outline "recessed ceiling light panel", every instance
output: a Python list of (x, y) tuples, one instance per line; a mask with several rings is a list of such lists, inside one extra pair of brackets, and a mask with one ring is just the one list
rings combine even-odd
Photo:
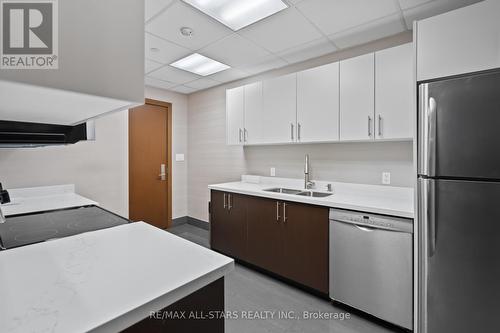
[(274, 14), (288, 7), (282, 0), (182, 0), (206, 14), (212, 17), (235, 31)]
[(228, 69), (230, 66), (224, 64), (204, 56), (197, 53), (194, 53), (171, 64), (170, 65), (177, 68), (197, 74), (197, 75), (206, 76)]

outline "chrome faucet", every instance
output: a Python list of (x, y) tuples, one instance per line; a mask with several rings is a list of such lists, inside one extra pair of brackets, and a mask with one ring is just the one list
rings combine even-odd
[(309, 156), (307, 153), (305, 156), (304, 175), (304, 188), (306, 189), (310, 189), (314, 188), (315, 184), (314, 182), (310, 181), (309, 161)]

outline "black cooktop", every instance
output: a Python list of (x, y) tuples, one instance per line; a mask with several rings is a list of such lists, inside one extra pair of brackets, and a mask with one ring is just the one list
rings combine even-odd
[(51, 211), (40, 213), (13, 216), (7, 217), (7, 221), (0, 225), (0, 246), (4, 249), (8, 249), (31, 244), (91, 231), (108, 228), (124, 224), (131, 222), (126, 219), (97, 206), (82, 207)]

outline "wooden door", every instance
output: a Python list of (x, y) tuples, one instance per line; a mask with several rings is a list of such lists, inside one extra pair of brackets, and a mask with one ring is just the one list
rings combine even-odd
[(247, 254), (248, 262), (272, 272), (282, 275), (284, 271), (283, 266), (283, 240), (282, 203), (279, 201), (255, 197), (247, 197)]
[(375, 102), (374, 69), (374, 54), (370, 53), (362, 56), (346, 60), (340, 61), (340, 141), (350, 141), (373, 140), (374, 136), (374, 106)]
[(314, 142), (335, 141), (339, 141), (339, 63), (333, 63), (327, 65), (306, 70), (297, 74), (297, 123), (298, 129), (297, 138), (299, 142)]
[(395, 47), (376, 52), (375, 56), (376, 80), (375, 88), (376, 94), (375, 121), (376, 127), (375, 136), (377, 140), (411, 139), (413, 136), (413, 89), (414, 89), (412, 60), (413, 50), (413, 43), (409, 43)]
[(228, 145), (243, 145), (244, 116), (245, 86), (235, 88), (226, 90), (226, 141)]
[(284, 244), (284, 263), (285, 271), (283, 275), (290, 279), (328, 295), (329, 289), (329, 209), (325, 207), (314, 206), (296, 203), (285, 202), (284, 212), (285, 216), (283, 232)]
[(169, 140), (170, 136), (169, 129), (169, 106), (146, 104), (139, 107), (134, 108), (129, 111), (129, 211), (130, 219), (134, 221), (143, 221), (163, 229), (168, 228), (171, 217), (169, 209), (170, 205), (169, 190), (170, 177), (169, 170)]
[(246, 218), (246, 197), (238, 194), (215, 191), (211, 191), (211, 247), (232, 257), (242, 259), (246, 258), (247, 231)]

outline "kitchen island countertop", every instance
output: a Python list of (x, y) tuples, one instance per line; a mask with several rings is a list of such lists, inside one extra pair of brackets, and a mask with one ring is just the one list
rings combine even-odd
[(142, 222), (137, 222), (110, 228), (86, 233), (0, 252), (0, 294), (2, 298), (0, 305), (0, 332), (76, 332), (118, 332), (149, 316), (152, 311), (160, 310), (221, 278), (234, 268), (234, 260)]

